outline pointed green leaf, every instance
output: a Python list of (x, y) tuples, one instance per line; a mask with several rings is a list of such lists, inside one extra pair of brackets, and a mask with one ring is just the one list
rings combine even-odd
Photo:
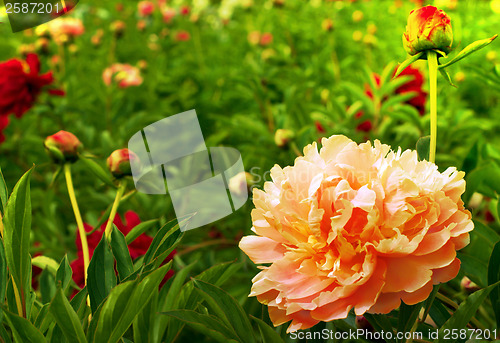
[[(3, 239), (0, 238), (0, 304), (4, 304), (5, 300), (6, 291), (7, 287), (8, 277), (7, 263), (5, 257), (5, 252), (4, 248)], [(1, 322), (2, 314), (2, 310), (0, 307), (0, 324)]]
[(180, 241), (184, 233), (180, 232), (178, 221), (174, 219), (163, 226), (158, 232), (155, 236), (149, 248), (144, 257), (144, 265), (148, 265), (150, 262), (159, 257), (162, 256), (166, 257), (175, 247)]
[(30, 244), (30, 236), (32, 215), (31, 210), (30, 183), (30, 176), (33, 169), (29, 169), (21, 178), (16, 185), (7, 203), (3, 220), (4, 224), (4, 244), (6, 259), (10, 272), (19, 290), (24, 307), (26, 303), (26, 297), (31, 287), (30, 283), (31, 267), (31, 260), (29, 252)]
[(8, 198), (8, 189), (4, 179), (3, 174), (1, 168), (0, 169), (0, 212), (2, 215), (3, 216), (7, 202)]
[(405, 69), (410, 65), (419, 59), (425, 53), (422, 51), (415, 55), (408, 58), (400, 64), (393, 77), (394, 78), (395, 78)]
[[(497, 242), (492, 251), (488, 266), (488, 284), (492, 285), (500, 281), (500, 242)], [(492, 305), (493, 310), (495, 314), (497, 326), (500, 330), (500, 286), (496, 286), (490, 293), (490, 298)]]
[(251, 343), (254, 342), (254, 338), (252, 334), (253, 330), (247, 314), (236, 300), (226, 292), (220, 288), (209, 283), (194, 279), (195, 286), (202, 292), (203, 299), (204, 298), (218, 317), (231, 328), (232, 327), (242, 342), (247, 342)]
[(128, 329), (137, 315), (148, 302), (153, 293), (153, 290), (158, 288), (161, 281), (171, 266), (171, 262), (151, 273), (142, 280), (138, 279), (122, 283), (117, 286), (113, 289), (104, 303), (98, 317), (94, 317), (92, 321), (98, 320), (94, 338), (95, 343), (105, 342), (108, 343), (114, 343), (118, 341)]
[(426, 136), (421, 138), (417, 141), (416, 148), (419, 159), (420, 160), (429, 160), (430, 144), (430, 136)]
[(126, 241), (127, 245), (131, 244), (136, 238), (153, 227), (158, 223), (158, 219), (153, 219), (155, 220), (151, 220), (143, 222), (142, 222), (133, 228), (126, 236)]
[(16, 342), (21, 343), (40, 343), (47, 342), (45, 338), (41, 332), (28, 320), (13, 313), (4, 309), (4, 313), (8, 323), (13, 333)]
[(87, 288), (89, 294), (92, 312), (94, 313), (103, 300), (108, 296), (112, 288), (116, 286), (116, 280), (113, 255), (104, 235), (94, 251), (93, 255), (88, 267)]
[[(385, 331), (386, 332), (393, 332), (392, 324), (389, 320), (386, 315), (380, 314), (373, 314), (365, 313), (364, 316), (373, 327), (373, 328), (379, 332)], [(396, 341), (392, 338), (387, 337), (386, 341), (390, 342), (394, 342)]]
[(250, 315), (250, 316), (258, 325), (261, 335), (263, 342), (264, 343), (284, 343), (284, 342), (280, 335), (270, 326), (260, 319)]
[(68, 260), (67, 255), (65, 255), (63, 259), (62, 259), (56, 272), (56, 283), (60, 283), (60, 287), (65, 291), (67, 288), (72, 279), (72, 270)]
[(451, 60), (444, 64), (438, 66), (439, 69), (445, 68), (457, 62), (471, 54), (485, 47), (490, 44), (493, 40), (497, 38), (498, 35), (494, 35), (493, 37), (486, 39), (476, 41), (470, 44), (461, 51)]
[(124, 280), (128, 276), (134, 272), (134, 269), (132, 261), (125, 238), (122, 232), (119, 231), (117, 227), (113, 223), (113, 227), (110, 240), (111, 249), (116, 260), (116, 265), (120, 280)]
[(472, 294), (464, 301), (460, 304), (458, 308), (453, 314), (439, 330), (439, 336), (438, 343), (445, 342), (444, 330), (458, 329), (459, 330), (465, 328), (480, 306), (488, 296), (491, 291), (500, 285), (500, 282), (498, 282), (485, 288), (477, 291)]
[[(401, 305), (399, 309), (399, 313), (397, 331), (400, 332), (410, 332), (417, 319), (421, 309), (423, 305), (423, 302), (413, 305), (408, 305), (401, 301)], [(406, 339), (402, 338), (398, 341), (402, 343), (406, 341)]]
[(176, 318), (184, 322), (192, 328), (205, 335), (221, 343), (240, 342), (242, 341), (219, 319), (213, 316), (205, 314), (201, 314), (191, 310), (174, 310), (161, 313)]
[(49, 310), (66, 338), (70, 342), (87, 343), (86, 338), (80, 321), (77, 315), (67, 299), (64, 295), (62, 289), (59, 287), (50, 305)]
[(439, 69), (440, 72), (444, 79), (452, 86), (456, 88), (458, 88), (453, 82), (449, 74), (446, 69)]
[(116, 188), (116, 186), (113, 182), (111, 178), (111, 176), (103, 167), (93, 160), (88, 158), (81, 155), (80, 154), (80, 159), (87, 169), (107, 185), (111, 187)]
[(56, 290), (55, 278), (54, 277), (52, 273), (46, 268), (42, 272), (40, 276), (39, 282), (42, 301), (43, 304), (49, 303), (54, 295)]

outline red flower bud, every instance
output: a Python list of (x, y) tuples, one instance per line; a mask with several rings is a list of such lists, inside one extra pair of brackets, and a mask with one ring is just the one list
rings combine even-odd
[(119, 178), (132, 175), (131, 168), (131, 161), (140, 161), (137, 155), (128, 149), (124, 148), (124, 149), (115, 150), (107, 159), (107, 165), (114, 177)]
[(47, 137), (45, 141), (44, 140), (44, 145), (48, 153), (55, 161), (60, 162), (75, 162), (78, 158), (78, 153), (82, 150), (83, 146), (76, 136), (69, 132), (61, 130), (55, 134)]
[(450, 17), (444, 11), (440, 10), (433, 6), (426, 6), (421, 8), (411, 11), (407, 22), (406, 31), (403, 35), (403, 42), (405, 50), (411, 55), (415, 55), (419, 52), (433, 49), (437, 49), (447, 53), (451, 52), (451, 47), (453, 40), (453, 36)]

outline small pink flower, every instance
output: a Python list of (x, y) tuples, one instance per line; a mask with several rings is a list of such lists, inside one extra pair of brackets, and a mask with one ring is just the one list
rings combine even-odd
[(61, 44), (66, 43), (78, 36), (82, 35), (86, 31), (81, 20), (76, 18), (59, 17), (59, 18), (53, 20), (48, 23), (48, 30), (51, 36), (57, 44)]
[(152, 15), (152, 14), (154, 11), (155, 7), (153, 2), (151, 1), (140, 1), (138, 4), (138, 11), (140, 16), (145, 17)]
[(178, 41), (189, 41), (190, 39), (190, 33), (186, 31), (179, 31), (175, 36), (175, 40)]
[(143, 80), (140, 74), (140, 70), (137, 68), (128, 64), (121, 64), (117, 63), (119, 64), (114, 64), (105, 70), (102, 77), (105, 84), (109, 86), (114, 82), (118, 83), (118, 87), (125, 88), (132, 86), (138, 86), (142, 84)]
[(190, 8), (187, 6), (182, 6), (180, 9), (180, 14), (184, 16), (185, 16), (189, 15), (190, 11)]
[(272, 43), (273, 41), (273, 36), (271, 33), (267, 32), (263, 33), (262, 33), (259, 44), (262, 46), (266, 46)]
[(176, 16), (176, 12), (173, 8), (167, 7), (162, 10), (163, 21), (166, 23), (170, 23), (175, 16)]

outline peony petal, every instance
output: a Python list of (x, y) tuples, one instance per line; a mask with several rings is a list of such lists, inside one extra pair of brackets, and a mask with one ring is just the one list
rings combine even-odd
[(282, 245), (276, 242), (271, 239), (266, 237), (252, 236), (247, 236), (242, 238), (239, 244), (240, 249), (244, 251), (254, 263), (271, 263), (283, 257), (286, 250), (286, 248)]

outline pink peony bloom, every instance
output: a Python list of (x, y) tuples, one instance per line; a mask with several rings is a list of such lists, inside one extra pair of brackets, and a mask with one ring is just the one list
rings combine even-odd
[(389, 146), (379, 142), (358, 144), (342, 135), (322, 139), (323, 148), (318, 152), (316, 143), (304, 147), (304, 157), (296, 158), (294, 166), (283, 168), (276, 166), (271, 170), (272, 182), (266, 182), (263, 190), (253, 190), (255, 208), (252, 214), (254, 236), (243, 237), (239, 245), (254, 263), (271, 265), (259, 267), (263, 270), (254, 278), (250, 296), (256, 296), (261, 303), (268, 305), (270, 318), (276, 326), (292, 320), (287, 332), (310, 328), (319, 322), (346, 318), (352, 308), (357, 316), (366, 313), (387, 313), (399, 307), (402, 299), (406, 304), (415, 304), (427, 298), (435, 284), (449, 281), (457, 275), (461, 264), (455, 252), (468, 244), (473, 225), (470, 212), (466, 210), (460, 197), (465, 189), (464, 173), (450, 167), (441, 174), (435, 164), (425, 161), (418, 161), (416, 151), (391, 151)]
[(47, 23), (48, 29), (52, 38), (53, 38), (56, 43), (61, 44), (68, 42), (75, 37), (82, 35), (85, 31), (84, 25), (81, 20), (76, 18), (71, 18), (61, 17)]
[(114, 64), (105, 70), (102, 77), (104, 82), (108, 87), (112, 82), (116, 82), (121, 88), (126, 88), (132, 86), (138, 86), (142, 84), (143, 80), (140, 74), (140, 70), (137, 68), (128, 64), (119, 64)]
[(153, 11), (154, 13), (155, 6), (153, 2), (151, 1), (140, 1), (138, 4), (138, 11), (140, 16), (145, 17), (152, 15)]

